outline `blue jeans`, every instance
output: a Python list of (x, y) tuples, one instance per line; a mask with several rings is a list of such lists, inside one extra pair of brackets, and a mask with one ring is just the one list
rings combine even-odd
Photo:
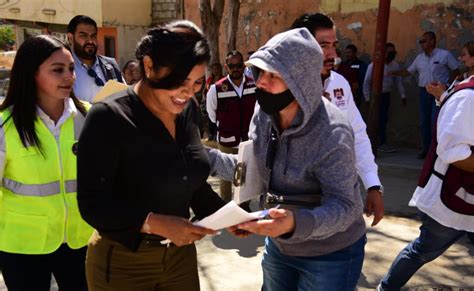
[(423, 145), (422, 146), (422, 151), (427, 154), (431, 142), (432, 128), (434, 124), (435, 114), (437, 108), (435, 104), (435, 97), (427, 92), (424, 87), (420, 87), (419, 105), (420, 127), (422, 138)]
[(379, 120), (378, 126), (379, 140), (379, 144), (381, 145), (386, 144), (387, 140), (386, 133), (387, 125), (389, 117), (390, 98), (390, 94), (389, 92), (387, 93), (382, 93), (381, 95), (379, 109), (379, 116), (378, 120)]
[(420, 267), (438, 257), (460, 238), (466, 234), (473, 240), (474, 233), (469, 233), (444, 226), (440, 224), (422, 212), (421, 214), (422, 225), (420, 227), (420, 236), (409, 244), (398, 254), (387, 273), (382, 280), (380, 284), (381, 289), (385, 291), (400, 290)]
[(263, 283), (262, 290), (271, 291), (305, 290), (318, 291), (354, 291), (356, 287), (361, 272), (364, 256), (364, 248), (366, 241), (366, 236), (364, 235), (356, 242), (350, 246), (335, 252), (325, 255), (310, 257), (303, 257), (287, 256), (281, 253), (271, 240), (267, 236), (266, 241), (266, 248), (263, 257), (262, 265), (263, 269)]

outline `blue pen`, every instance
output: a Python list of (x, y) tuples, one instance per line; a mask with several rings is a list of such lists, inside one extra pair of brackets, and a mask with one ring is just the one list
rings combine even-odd
[[(266, 209), (266, 210), (261, 211), (260, 215), (260, 219), (270, 218), (268, 217), (269, 209)], [(280, 208), (281, 205), (279, 204), (274, 207), (271, 207), (276, 209)]]

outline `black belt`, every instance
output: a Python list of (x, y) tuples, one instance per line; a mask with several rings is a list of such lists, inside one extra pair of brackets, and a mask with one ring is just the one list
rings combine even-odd
[[(167, 240), (164, 237), (156, 235), (146, 234), (145, 236), (144, 234), (141, 244), (141, 246), (145, 246), (162, 247), (168, 247), (168, 245), (169, 244), (162, 244), (161, 241)], [(169, 246), (174, 246), (174, 244), (170, 242)]]

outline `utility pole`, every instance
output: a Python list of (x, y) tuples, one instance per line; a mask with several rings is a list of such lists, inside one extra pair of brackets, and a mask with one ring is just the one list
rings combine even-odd
[(379, 118), (379, 106), (380, 108), (385, 59), (385, 47), (387, 40), (387, 36), (390, 12), (391, 0), (379, 0), (378, 14), (377, 18), (376, 35), (374, 52), (372, 78), (371, 98), (368, 123), (368, 133), (372, 146), (372, 150), (375, 157), (377, 154), (378, 141), (377, 137)]

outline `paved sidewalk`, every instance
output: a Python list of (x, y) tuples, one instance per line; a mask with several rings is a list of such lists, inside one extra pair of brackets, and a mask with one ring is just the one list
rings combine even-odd
[[(202, 291), (243, 291), (260, 290), (262, 279), (262, 273), (260, 263), (262, 255), (264, 242), (263, 237), (253, 236), (246, 239), (238, 239), (225, 232), (220, 235), (212, 238), (208, 237), (197, 243), (199, 268)], [(400, 218), (390, 216), (385, 218), (379, 225), (373, 228), (368, 226), (368, 242), (366, 246), (366, 252), (362, 274), (358, 284), (358, 290), (362, 291), (369, 290), (374, 290), (380, 279), (388, 269), (391, 263), (401, 249), (418, 235), (418, 221), (412, 219)], [(464, 287), (464, 291), (474, 291), (474, 246), (468, 243), (466, 236), (454, 245), (442, 256), (436, 260), (426, 265), (420, 270), (415, 275), (407, 284), (407, 290), (434, 290), (438, 291), (459, 290), (448, 286)], [(439, 287), (447, 286), (443, 289)], [(365, 221), (369, 224), (369, 220)]]
[[(402, 150), (392, 154), (380, 154), (377, 160), (379, 167), (380, 177), (385, 187), (385, 197), (386, 217), (375, 227), (368, 226), (366, 252), (362, 275), (358, 284), (358, 291), (374, 290), (380, 279), (388, 269), (391, 263), (400, 250), (409, 242), (418, 236), (419, 223), (416, 219), (416, 209), (406, 206), (416, 186), (419, 172), (423, 161), (416, 159), (416, 150)], [(246, 239), (238, 239), (223, 231), (220, 235), (213, 237), (207, 237), (197, 243), (201, 289), (205, 291), (247, 291), (260, 290), (262, 279), (262, 273), (260, 263), (264, 246), (263, 236), (252, 236)], [(443, 291), (453, 290), (474, 291), (474, 246), (464, 237), (439, 258), (421, 268), (408, 283), (406, 290), (420, 291), (424, 290)], [(218, 180), (210, 177), (209, 181), (216, 191), (218, 188)], [(6, 290), (0, 275), (0, 291)], [(256, 203), (252, 202), (252, 208), (256, 209)], [(367, 225), (371, 223), (371, 219), (366, 219)], [(57, 290), (54, 284), (52, 290)]]
[[(416, 208), (408, 207), (408, 203), (417, 185), (418, 176), (424, 161), (416, 159), (417, 151), (412, 149), (401, 149), (395, 153), (380, 153), (376, 161), (379, 166), (379, 176), (385, 188), (384, 200), (386, 216), (376, 227), (370, 227), (372, 218), (366, 219), (368, 240), (362, 275), (358, 284), (358, 290), (374, 290), (398, 253), (402, 249), (419, 234)], [(198, 251), (201, 286), (203, 291), (236, 290), (243, 291), (260, 290), (262, 275), (260, 263), (262, 255), (264, 242), (262, 237), (254, 236), (244, 240), (235, 238), (224, 231), (221, 235), (213, 238), (206, 238), (197, 244)], [(406, 290), (420, 291), (429, 290), (444, 291), (453, 290), (474, 291), (474, 246), (464, 237), (439, 258), (421, 268), (407, 284)], [(208, 179), (216, 190), (218, 185), (215, 178)], [(363, 197), (365, 191), (362, 188)]]
[[(413, 193), (417, 186), (418, 177), (423, 165), (423, 160), (416, 159), (417, 151), (409, 149), (402, 149), (395, 153), (379, 153), (376, 160), (379, 167), (379, 176), (385, 188), (384, 199), (385, 209), (385, 213), (403, 217), (416, 217), (417, 213), (417, 209), (412, 207), (408, 207), (408, 203)], [(366, 192), (362, 188), (362, 193)]]
[[(206, 291), (247, 291), (260, 290), (262, 279), (262, 273), (260, 264), (264, 245), (264, 238), (260, 236), (252, 236), (246, 239), (236, 238), (224, 231), (220, 235), (213, 237), (207, 237), (197, 243), (198, 255), (198, 264), (201, 282), (201, 290)], [(366, 254), (362, 274), (358, 284), (358, 291), (374, 290), (380, 279), (387, 270), (395, 257), (404, 246), (418, 235), (418, 220), (388, 216), (376, 227), (368, 227), (368, 242), (366, 246)], [(436, 260), (426, 265), (420, 270), (415, 275), (407, 284), (407, 290), (445, 291), (452, 290), (474, 291), (474, 248), (465, 237), (458, 243), (454, 245), (442, 256)], [(6, 290), (0, 275), (0, 291)], [(441, 289), (440, 286), (449, 286), (464, 287), (464, 289), (454, 288), (447, 288)], [(56, 291), (58, 287), (53, 283), (52, 290)], [(366, 220), (368, 225), (370, 220)]]

